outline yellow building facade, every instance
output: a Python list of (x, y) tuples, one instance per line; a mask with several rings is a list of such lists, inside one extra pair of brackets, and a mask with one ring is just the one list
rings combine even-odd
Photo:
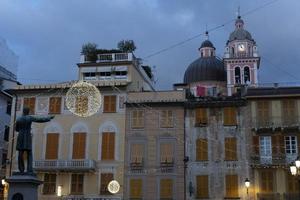
[[(95, 85), (99, 90), (101, 94), (102, 105), (95, 115), (85, 118), (74, 115), (66, 108), (66, 93), (74, 82), (42, 85), (29, 85), (19, 86), (10, 92), (14, 94), (13, 103), (14, 107), (11, 125), (14, 125), (16, 117), (20, 116), (25, 106), (30, 108), (30, 114), (37, 115), (55, 115), (54, 119), (49, 122), (41, 124), (33, 123), (32, 127), (33, 149), (34, 160), (33, 166), (38, 178), (44, 182), (39, 188), (39, 200), (50, 199), (122, 199), (123, 195), (125, 116), (125, 103), (127, 96), (127, 91), (153, 90), (151, 78), (144, 68), (137, 63), (133, 53), (107, 53), (99, 54), (96, 62), (89, 62), (84, 59), (78, 64), (79, 70), (79, 79), (87, 81)], [(7, 169), (7, 178), (17, 169), (17, 153), (15, 149), (17, 132), (12, 129), (10, 136), (10, 151), (8, 156), (10, 160), (10, 165)], [(109, 192), (107, 186), (112, 179), (120, 183), (120, 190), (115, 195)]]

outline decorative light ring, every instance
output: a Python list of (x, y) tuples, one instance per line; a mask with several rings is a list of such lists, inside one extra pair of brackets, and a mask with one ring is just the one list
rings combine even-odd
[(69, 110), (74, 114), (81, 117), (88, 117), (93, 115), (98, 112), (102, 102), (101, 101), (101, 95), (99, 90), (92, 84), (84, 81), (80, 81), (74, 84), (73, 84), (71, 88), (67, 91), (66, 96), (66, 105)]
[(111, 181), (110, 181), (107, 187), (109, 192), (113, 194), (115, 194), (119, 192), (120, 188), (120, 184), (117, 182), (119, 181), (113, 180)]

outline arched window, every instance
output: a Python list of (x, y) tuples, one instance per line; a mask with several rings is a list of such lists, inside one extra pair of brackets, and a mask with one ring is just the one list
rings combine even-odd
[(213, 51), (209, 52), (211, 53), (211, 56), (213, 56)]
[(234, 57), (235, 52), (234, 51), (234, 47), (232, 47), (231, 50), (232, 57)]
[(239, 67), (235, 67), (235, 82), (236, 84), (240, 84), (241, 82), (241, 77), (240, 68)]
[(203, 51), (201, 51), (201, 57), (203, 57)]
[(244, 82), (247, 83), (245, 84), (250, 83), (250, 71), (249, 67), (245, 67), (244, 70)]

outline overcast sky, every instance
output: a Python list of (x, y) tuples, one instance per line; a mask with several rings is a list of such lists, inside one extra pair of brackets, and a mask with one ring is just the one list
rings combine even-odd
[[(236, 12), (239, 4), (240, 5), (245, 27), (256, 41), (262, 58), (259, 74), (260, 83), (273, 82), (300, 82), (300, 0), (280, 0), (256, 10), (250, 14), (243, 16), (247, 12), (267, 4), (273, 0), (151, 0), (25, 0), (0, 0), (0, 37), (5, 39), (10, 47), (19, 57), (18, 77), (20, 82), (25, 84), (42, 83), (50, 83), (77, 79), (77, 69), (82, 43), (93, 42), (97, 44), (99, 48), (116, 48), (118, 41), (125, 39), (131, 39), (135, 41), (137, 48), (135, 55), (144, 59), (144, 63), (156, 68), (155, 76), (157, 80), (156, 89), (171, 89), (173, 83), (183, 82), (184, 71), (191, 62), (198, 58), (198, 49), (205, 36), (200, 36), (177, 47), (151, 57), (146, 57), (160, 50), (204, 32), (207, 24), (208, 30), (236, 18)], [(222, 57), (225, 45), (230, 33), (234, 30), (234, 21), (210, 33), (210, 39), (217, 49), (217, 55)]]

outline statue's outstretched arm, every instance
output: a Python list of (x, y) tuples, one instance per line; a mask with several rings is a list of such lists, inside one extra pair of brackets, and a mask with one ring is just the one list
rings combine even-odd
[(42, 123), (47, 122), (54, 118), (54, 116), (31, 116), (31, 118), (33, 122)]

